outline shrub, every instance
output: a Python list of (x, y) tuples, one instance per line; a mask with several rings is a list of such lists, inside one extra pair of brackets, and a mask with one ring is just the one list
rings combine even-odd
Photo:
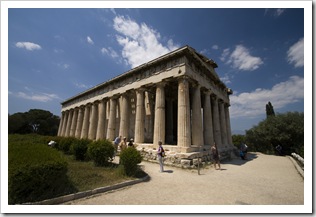
[(79, 140), (79, 139), (72, 137), (62, 137), (59, 142), (58, 145), (58, 149), (63, 151), (66, 154), (72, 154), (71, 149), (70, 150), (71, 145), (78, 142)]
[(125, 175), (130, 176), (135, 176), (138, 168), (137, 164), (141, 163), (142, 159), (142, 157), (140, 153), (134, 148), (132, 147), (131, 147), (124, 149), (120, 154), (120, 164), (123, 165), (124, 169)]
[(87, 151), (89, 143), (93, 142), (92, 141), (88, 139), (81, 139), (77, 141), (73, 142), (70, 148), (72, 153), (74, 154), (76, 160), (83, 161), (86, 159), (87, 155)]
[(67, 174), (67, 162), (58, 151), (47, 146), (47, 143), (42, 140), (38, 135), (35, 136), (9, 135), (9, 144), (8, 155), (9, 159), (8, 163), (8, 178), (9, 204), (14, 204), (38, 201), (66, 194), (75, 192), (76, 190), (68, 179)]
[(110, 161), (112, 160), (114, 153), (114, 147), (111, 141), (105, 140), (98, 140), (93, 142), (88, 145), (88, 154), (90, 158), (94, 161), (95, 166), (106, 166), (110, 165)]

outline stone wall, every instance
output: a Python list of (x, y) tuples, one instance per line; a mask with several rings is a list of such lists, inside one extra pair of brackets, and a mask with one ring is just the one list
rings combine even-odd
[[(213, 159), (211, 155), (210, 146), (206, 146), (200, 151), (185, 153), (176, 152), (176, 146), (166, 145), (165, 144), (164, 148), (166, 155), (164, 158), (164, 165), (176, 167), (186, 169), (196, 169), (198, 166), (198, 162), (200, 162), (200, 165), (211, 164)], [(144, 161), (155, 162), (153, 163), (158, 163), (157, 154), (158, 148), (150, 144), (146, 145), (142, 144), (135, 147), (140, 152), (142, 156)], [(219, 149), (220, 155), (220, 160), (221, 162), (225, 161), (230, 160), (237, 157), (238, 151), (236, 147), (230, 146), (229, 148)]]

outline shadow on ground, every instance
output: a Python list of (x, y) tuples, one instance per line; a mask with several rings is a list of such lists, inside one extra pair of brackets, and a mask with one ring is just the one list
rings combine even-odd
[(224, 165), (226, 164), (240, 165), (238, 166), (240, 166), (245, 164), (251, 161), (256, 159), (257, 158), (257, 154), (253, 153), (247, 153), (247, 158), (244, 160), (239, 157), (231, 160), (229, 161), (225, 161), (220, 163)]

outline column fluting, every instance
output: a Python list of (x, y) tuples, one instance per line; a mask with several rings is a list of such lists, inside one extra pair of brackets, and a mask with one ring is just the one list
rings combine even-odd
[(154, 130), (154, 145), (158, 145), (158, 142), (161, 141), (163, 145), (164, 143), (165, 145), (165, 92), (164, 88), (165, 84), (163, 83), (158, 83), (156, 89), (155, 111)]

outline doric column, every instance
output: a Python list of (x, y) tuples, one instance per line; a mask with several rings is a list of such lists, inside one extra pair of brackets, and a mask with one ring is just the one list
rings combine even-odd
[(69, 113), (69, 110), (68, 110), (63, 113), (65, 113), (63, 123), (61, 134), (61, 136), (65, 136), (66, 132), (67, 125)]
[(189, 83), (187, 79), (183, 77), (179, 79), (178, 88), (178, 136), (177, 143), (178, 141), (178, 146), (185, 147), (190, 147), (191, 145), (191, 137), (190, 116), (190, 109), (189, 88)]
[(225, 116), (226, 120), (227, 136), (228, 144), (231, 145), (233, 145), (231, 131), (230, 119), (229, 108), (229, 104), (225, 104)]
[(81, 134), (81, 139), (87, 139), (88, 137), (89, 122), (90, 116), (90, 104), (87, 104), (85, 107), (83, 122), (83, 124)]
[(204, 101), (203, 118), (204, 122), (203, 120), (204, 128), (203, 126), (204, 132), (204, 141), (205, 145), (213, 145), (214, 141), (213, 130), (213, 126), (212, 111), (211, 107), (210, 96), (211, 92), (210, 91), (206, 91), (205, 93), (204, 91)]
[(135, 143), (144, 143), (144, 124), (145, 116), (144, 97), (144, 91), (143, 89), (139, 89), (137, 90), (136, 91), (136, 108), (135, 127)]
[(154, 142), (153, 140), (154, 145), (158, 145), (158, 142), (161, 141), (163, 145), (164, 143), (165, 145), (165, 96), (164, 83), (158, 83), (156, 89), (155, 111), (154, 131)]
[(75, 108), (73, 112), (73, 115), (71, 123), (70, 133), (70, 137), (74, 137), (75, 136), (75, 132), (77, 124), (78, 113), (79, 109), (77, 108)]
[(61, 115), (59, 126), (57, 136), (61, 136), (62, 130), (63, 125), (65, 116), (65, 112), (62, 112)]
[(105, 135), (105, 129), (106, 113), (106, 102), (107, 101), (103, 100), (99, 103), (98, 114), (98, 123), (96, 136), (96, 140), (103, 139), (104, 139)]
[(91, 113), (90, 122), (88, 134), (88, 138), (92, 140), (95, 140), (96, 136), (98, 120), (97, 118), (98, 114), (98, 102), (94, 102), (92, 105), (92, 111)]
[(213, 96), (211, 105), (212, 103), (213, 121), (213, 131), (215, 143), (217, 144), (217, 147), (221, 147), (222, 143), (221, 137), (220, 120), (219, 113), (218, 100), (216, 96)]
[(84, 107), (82, 106), (80, 106), (79, 109), (78, 113), (77, 124), (76, 128), (75, 135), (76, 138), (80, 138), (81, 137), (81, 133), (83, 122), (84, 111)]
[(146, 140), (149, 142), (153, 143), (153, 137), (154, 119), (154, 101), (152, 95), (152, 94), (147, 91), (145, 91), (145, 115), (146, 113), (145, 120), (145, 127), (146, 131), (145, 136), (145, 142)]
[(128, 138), (129, 134), (128, 130), (129, 122), (129, 115), (128, 115), (130, 110), (129, 109), (129, 98), (127, 93), (125, 93), (121, 95), (120, 116), (120, 121), (119, 136), (120, 134), (123, 138), (124, 137)]
[(227, 139), (227, 133), (226, 122), (224, 106), (224, 102), (222, 101), (220, 101), (219, 104), (220, 121), (221, 129), (222, 147), (227, 146), (228, 142)]
[(171, 145), (174, 139), (173, 132), (174, 127), (173, 126), (173, 100), (170, 98), (166, 100), (167, 105), (166, 106), (166, 122), (167, 120), (166, 127), (166, 143)]
[(203, 146), (204, 144), (202, 120), (201, 105), (201, 101), (200, 86), (198, 85), (193, 88), (192, 103), (192, 145), (199, 146)]
[(116, 103), (117, 105), (116, 99), (112, 98), (110, 100), (110, 105), (109, 118), (108, 125), (107, 134), (106, 138), (112, 141), (115, 139), (115, 127), (116, 111)]
[(70, 131), (72, 120), (73, 113), (73, 109), (72, 108), (69, 112), (69, 116), (68, 117), (66, 131), (65, 136), (68, 137), (70, 136)]

